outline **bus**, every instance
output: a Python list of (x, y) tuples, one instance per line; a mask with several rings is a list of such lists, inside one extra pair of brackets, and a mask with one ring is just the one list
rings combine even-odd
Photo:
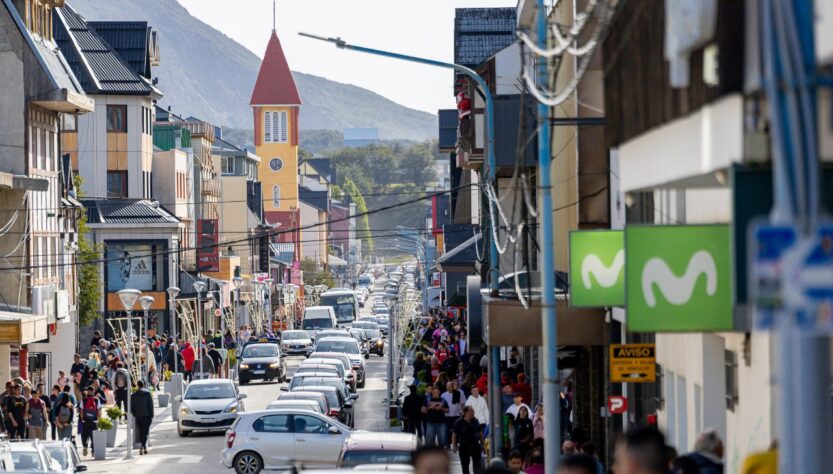
[(352, 291), (346, 290), (330, 290), (320, 295), (318, 306), (331, 306), (336, 314), (337, 322), (339, 326), (345, 326), (350, 324), (359, 317), (359, 305), (357, 299)]

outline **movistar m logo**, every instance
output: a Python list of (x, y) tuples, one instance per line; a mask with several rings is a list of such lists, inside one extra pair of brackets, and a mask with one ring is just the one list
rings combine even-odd
[(644, 299), (649, 307), (655, 307), (657, 303), (653, 288), (654, 284), (670, 304), (679, 306), (687, 303), (691, 298), (696, 283), (701, 274), (706, 274), (706, 293), (710, 296), (715, 296), (717, 289), (717, 270), (715, 262), (712, 256), (709, 252), (701, 250), (695, 253), (689, 261), (684, 274), (680, 277), (675, 276), (665, 261), (658, 257), (651, 258), (646, 263), (642, 273), (641, 283)]
[(582, 281), (586, 289), (591, 289), (593, 285), (591, 275), (592, 274), (600, 286), (604, 288), (610, 288), (614, 286), (618, 279), (625, 262), (625, 254), (624, 250), (619, 250), (610, 266), (605, 266), (596, 254), (588, 254), (582, 261), (581, 270)]

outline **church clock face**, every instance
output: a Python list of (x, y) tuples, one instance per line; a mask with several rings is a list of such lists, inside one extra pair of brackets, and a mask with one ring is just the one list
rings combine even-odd
[(276, 172), (281, 170), (283, 167), (283, 161), (279, 158), (272, 158), (269, 163), (271, 170)]

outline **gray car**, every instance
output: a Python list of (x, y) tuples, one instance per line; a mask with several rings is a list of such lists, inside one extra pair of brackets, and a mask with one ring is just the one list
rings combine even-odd
[(357, 341), (353, 338), (349, 336), (343, 337), (329, 337), (316, 341), (316, 347), (314, 352), (311, 356), (316, 353), (321, 352), (325, 353), (332, 352), (346, 355), (350, 360), (353, 368), (356, 373), (358, 388), (364, 388), (365, 384), (365, 370), (364, 355), (368, 353), (361, 350)]
[(350, 434), (350, 428), (322, 414), (307, 410), (290, 410), (278, 409), (243, 413), (227, 432), (225, 446), (222, 452), (222, 462), (225, 467), (234, 469), (238, 474), (256, 474), (264, 470), (274, 470), (293, 467), (297, 462), (306, 466), (335, 466), (344, 442)]
[(240, 412), (244, 411), (244, 405), (242, 400), (246, 398), (246, 394), (239, 393), (237, 388), (230, 380), (224, 379), (192, 380), (183, 396), (177, 396), (177, 400), (181, 402), (177, 426), (178, 436), (187, 436), (192, 432), (199, 431), (203, 432), (218, 431), (224, 431), (230, 427)]

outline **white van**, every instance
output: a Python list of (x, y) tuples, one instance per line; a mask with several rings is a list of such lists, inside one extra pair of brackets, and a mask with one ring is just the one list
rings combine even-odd
[(320, 330), (333, 329), (337, 327), (337, 323), (336, 314), (332, 306), (312, 306), (305, 308), (303, 318), (302, 329), (306, 330), (314, 338)]

